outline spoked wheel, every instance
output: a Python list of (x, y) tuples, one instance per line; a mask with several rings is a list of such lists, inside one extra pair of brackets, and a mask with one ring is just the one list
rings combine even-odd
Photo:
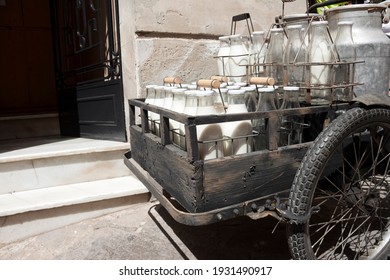
[(289, 197), (288, 211), (290, 218), (287, 228), (288, 241), (292, 257), (296, 259), (387, 259), (390, 253), (390, 121), (390, 109), (369, 109), (355, 108), (346, 112), (331, 123), (316, 139), (303, 160), (294, 180)]

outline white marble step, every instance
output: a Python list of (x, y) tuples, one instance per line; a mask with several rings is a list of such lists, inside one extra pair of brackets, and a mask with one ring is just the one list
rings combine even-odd
[(66, 185), (40, 189), (30, 190), (0, 195), (0, 217), (8, 216), (27, 212), (47, 209), (104, 200), (147, 193), (148, 191), (144, 185), (139, 180), (133, 176), (126, 176), (110, 179), (100, 180), (75, 184)]
[(83, 154), (129, 149), (129, 144), (127, 143), (114, 141), (79, 138), (75, 138), (56, 136), (52, 136), (50, 137), (42, 137), (23, 139), (17, 139), (0, 141), (0, 163), (5, 163), (29, 160), (55, 157), (60, 156), (67, 156), (77, 154)]
[(123, 162), (123, 155), (129, 148), (129, 144), (120, 142), (77, 138), (49, 137), (42, 138), (22, 139), (0, 141), (0, 195), (39, 189), (108, 179), (127, 176), (132, 174)]

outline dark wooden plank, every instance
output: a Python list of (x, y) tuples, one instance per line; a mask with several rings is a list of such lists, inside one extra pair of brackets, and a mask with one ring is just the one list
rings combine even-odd
[(264, 151), (254, 152), (243, 155), (216, 160), (208, 161), (204, 162), (204, 186), (205, 208), (206, 211), (253, 199), (289, 189), (301, 161), (307, 149), (308, 145), (296, 145), (295, 147), (291, 146), (274, 151)]
[(136, 161), (168, 192), (186, 209), (190, 212), (202, 212), (204, 203), (203, 198), (203, 162), (199, 161), (189, 162), (187, 158), (187, 153), (172, 145), (163, 146), (160, 142), (159, 138), (152, 134), (143, 134), (140, 127), (132, 126), (130, 130), (131, 134), (131, 144), (132, 158)]

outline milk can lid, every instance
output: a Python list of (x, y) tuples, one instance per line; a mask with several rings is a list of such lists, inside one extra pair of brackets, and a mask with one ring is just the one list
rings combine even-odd
[(291, 25), (287, 26), (287, 29), (301, 29), (302, 27), (302, 25), (294, 24), (296, 25)]
[(253, 30), (252, 35), (256, 36), (257, 35), (264, 35), (265, 33), (265, 31), (254, 31)]

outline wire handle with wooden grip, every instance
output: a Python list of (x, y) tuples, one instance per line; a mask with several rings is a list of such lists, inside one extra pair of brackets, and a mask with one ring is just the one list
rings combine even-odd
[(220, 87), (220, 81), (219, 81), (216, 79), (202, 79), (197, 81), (197, 86), (200, 87), (208, 88), (212, 88), (216, 89)]
[(163, 80), (164, 83), (167, 84), (181, 84), (182, 82), (181, 78), (179, 77), (165, 77)]
[(224, 76), (211, 76), (210, 79), (213, 80), (217, 80), (223, 83), (227, 83), (228, 81), (228, 77)]
[(268, 85), (273, 86), (275, 83), (275, 79), (271, 77), (252, 77), (249, 82), (250, 84), (261, 85)]

